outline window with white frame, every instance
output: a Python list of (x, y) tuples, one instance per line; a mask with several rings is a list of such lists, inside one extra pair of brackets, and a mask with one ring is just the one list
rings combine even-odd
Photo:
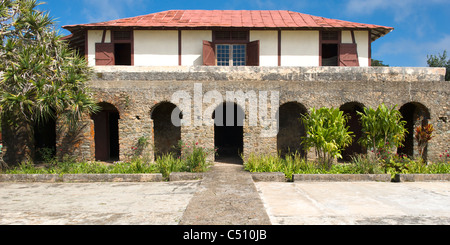
[(260, 47), (259, 40), (249, 41), (249, 30), (217, 30), (213, 32), (213, 41), (203, 41), (203, 64), (209, 66), (259, 66), (259, 51)]

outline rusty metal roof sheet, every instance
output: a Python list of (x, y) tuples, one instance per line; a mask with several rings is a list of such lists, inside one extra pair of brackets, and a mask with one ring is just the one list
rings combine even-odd
[(63, 26), (66, 29), (72, 32), (78, 29), (89, 28), (130, 27), (137, 29), (142, 28), (205, 28), (223, 27), (246, 28), (251, 28), (258, 29), (262, 28), (297, 29), (333, 29), (337, 28), (342, 29), (368, 29), (372, 30), (372, 41), (390, 32), (394, 28), (384, 26), (358, 23), (340, 20), (321, 17), (285, 10), (169, 10), (166, 11), (128, 18), (95, 23)]

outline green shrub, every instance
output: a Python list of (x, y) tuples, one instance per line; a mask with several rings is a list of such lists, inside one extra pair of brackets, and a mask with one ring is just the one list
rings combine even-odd
[(244, 165), (244, 169), (250, 172), (280, 172), (284, 173), (287, 179), (292, 180), (293, 174), (304, 173), (319, 173), (321, 166), (312, 162), (310, 162), (303, 158), (300, 154), (296, 153), (297, 154), (290, 154), (283, 158), (278, 155), (269, 155), (271, 154), (261, 155), (251, 154), (245, 162)]
[(383, 167), (379, 161), (369, 155), (365, 154), (359, 154), (357, 155), (356, 155), (351, 158), (351, 162), (349, 164), (355, 173), (362, 174), (384, 174), (385, 172)]
[(200, 146), (198, 142), (190, 145), (186, 143), (186, 144), (180, 141), (178, 145), (180, 149), (181, 155), (179, 157), (172, 153), (165, 154), (156, 158), (156, 166), (157, 172), (161, 172), (163, 176), (166, 180), (168, 178), (171, 172), (205, 172), (208, 170), (212, 163), (207, 160), (209, 155), (213, 154), (214, 150), (209, 150), (204, 147)]
[(206, 172), (209, 167), (212, 163), (207, 160), (208, 156), (213, 155), (215, 151), (208, 149), (204, 147), (200, 146), (198, 142), (194, 143), (190, 145), (186, 143), (185, 145), (181, 140), (179, 146), (181, 150), (181, 160), (185, 163), (186, 167), (185, 171), (192, 172)]
[(170, 154), (165, 154), (157, 157), (156, 162), (156, 171), (162, 174), (164, 179), (168, 179), (170, 173), (175, 172), (182, 172), (186, 171), (186, 166), (184, 162), (178, 157), (175, 157), (173, 153), (168, 153)]
[(338, 158), (342, 158), (341, 150), (351, 144), (352, 140), (351, 132), (347, 131), (350, 127), (346, 126), (347, 120), (347, 116), (345, 116), (341, 110), (334, 108), (323, 108), (318, 109), (312, 108), (310, 114), (302, 116), (307, 135), (304, 139), (305, 150), (307, 150), (314, 146), (320, 163), (325, 165), (330, 170), (333, 160)]
[(362, 135), (359, 141), (360, 144), (368, 149), (370, 149), (381, 157), (384, 157), (392, 154), (391, 150), (400, 146), (401, 146), (407, 131), (405, 127), (406, 122), (401, 120), (402, 116), (400, 112), (394, 108), (397, 106), (389, 108), (382, 104), (376, 109), (370, 108), (364, 108), (364, 112), (357, 112), (361, 119)]
[(409, 174), (407, 173), (437, 174), (450, 173), (450, 163), (446, 162), (438, 162), (426, 165), (421, 159), (417, 160), (411, 159), (405, 156), (392, 156), (386, 159), (380, 159), (364, 155), (358, 155), (353, 157), (351, 162), (343, 164), (335, 164), (328, 168), (316, 162), (306, 160), (298, 154), (288, 155), (284, 159), (277, 155), (261, 154), (263, 155), (250, 154), (244, 165), (244, 169), (250, 172), (283, 172), (288, 180), (292, 180), (293, 174), (389, 174), (393, 175), (400, 173)]

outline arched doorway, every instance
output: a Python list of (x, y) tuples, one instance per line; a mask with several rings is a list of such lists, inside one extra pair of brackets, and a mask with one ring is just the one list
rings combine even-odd
[(307, 115), (307, 110), (303, 105), (296, 102), (288, 102), (280, 106), (278, 113), (279, 113), (279, 117), (278, 126), (279, 128), (277, 136), (277, 150), (281, 157), (285, 157), (288, 153), (289, 154), (299, 153), (302, 157), (306, 157), (306, 153), (302, 145), (302, 137), (306, 136), (306, 131), (304, 127), (303, 123), (301, 119), (302, 115)]
[(215, 110), (213, 114), (214, 124), (214, 144), (217, 151), (216, 161), (225, 161), (231, 159), (235, 161), (238, 160), (240, 161), (240, 154), (243, 153), (243, 125), (245, 116), (244, 112), (241, 107), (234, 103), (226, 102), (219, 105)]
[(95, 159), (99, 161), (112, 161), (119, 160), (119, 134), (118, 121), (120, 117), (117, 109), (114, 105), (104, 102), (98, 104), (101, 108), (101, 110), (95, 114), (94, 113), (91, 117), (94, 122), (94, 128), (95, 134), (94, 138), (95, 142)]
[[(397, 151), (398, 154), (405, 154), (410, 157), (414, 156), (418, 153), (415, 149), (415, 145), (418, 145), (414, 137), (415, 127), (428, 124), (428, 120), (430, 119), (430, 113), (428, 109), (422, 104), (415, 102), (411, 102), (403, 105), (399, 110), (403, 117), (403, 119), (406, 123), (405, 127), (408, 131), (403, 142), (403, 146), (398, 148)], [(427, 148), (425, 148), (424, 153), (425, 160), (427, 156)]]
[(56, 154), (56, 118), (52, 117), (47, 118), (49, 119), (38, 122), (34, 125), (34, 152), (35, 150), (34, 159), (35, 161), (39, 161), (50, 160), (49, 158), (53, 158)]
[(348, 102), (341, 106), (339, 109), (345, 113), (343, 114), (348, 116), (347, 126), (349, 127), (349, 131), (353, 132), (354, 137), (352, 140), (352, 144), (344, 149), (342, 153), (343, 159), (345, 161), (350, 161), (353, 155), (366, 153), (366, 149), (358, 143), (358, 141), (362, 135), (362, 127), (360, 117), (357, 112), (364, 112), (364, 105), (360, 103), (356, 102)]
[[(178, 143), (181, 139), (181, 131), (180, 122), (172, 122), (172, 112), (175, 110), (179, 110), (177, 106), (172, 103), (168, 102), (162, 102), (154, 107), (151, 113), (151, 117), (153, 121), (154, 140), (155, 154), (155, 159), (159, 156), (166, 154), (172, 153), (176, 156), (179, 156), (181, 152), (178, 148)], [(176, 119), (177, 120), (181, 119), (181, 115)]]

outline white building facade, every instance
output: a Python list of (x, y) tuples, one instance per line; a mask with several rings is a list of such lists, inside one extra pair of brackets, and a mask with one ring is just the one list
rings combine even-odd
[(288, 11), (216, 11), (174, 10), (119, 20), (97, 23), (67, 26), (63, 27), (74, 33), (68, 39), (72, 41), (73, 45), (86, 55), (90, 66), (118, 65), (139, 66), (200, 66), (204, 65), (215, 66), (358, 66), (365, 67), (370, 66), (371, 54), (371, 43), (380, 37), (392, 31), (391, 27), (355, 23), (319, 17)]

